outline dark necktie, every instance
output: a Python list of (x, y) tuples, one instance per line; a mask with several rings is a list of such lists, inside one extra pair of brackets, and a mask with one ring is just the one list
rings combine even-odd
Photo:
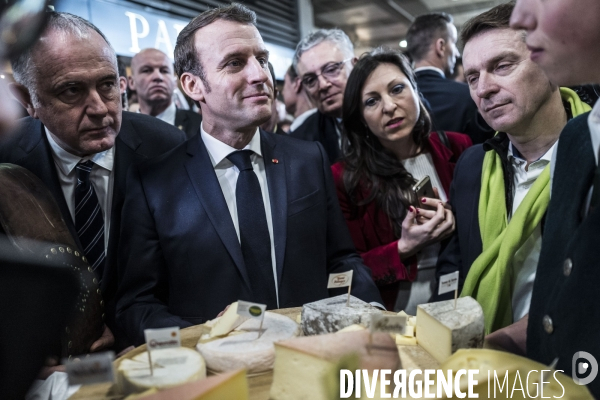
[(271, 253), (271, 245), (262, 193), (258, 179), (252, 168), (250, 156), (253, 152), (249, 150), (242, 150), (231, 153), (227, 157), (240, 171), (236, 186), (236, 199), (241, 247), (244, 260), (248, 273), (253, 293), (255, 298), (250, 300), (265, 304), (270, 309), (277, 308), (277, 303)]
[(81, 162), (76, 166), (77, 180), (77, 184), (75, 190), (75, 225), (82, 247), (83, 253), (100, 280), (101, 280), (104, 266), (105, 254), (104, 223), (103, 214), (97, 196), (89, 178), (94, 164), (91, 160), (86, 162)]

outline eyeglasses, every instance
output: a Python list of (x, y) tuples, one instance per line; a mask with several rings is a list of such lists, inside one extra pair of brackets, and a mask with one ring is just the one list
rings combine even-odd
[(315, 89), (319, 81), (318, 76), (320, 75), (329, 81), (338, 77), (345, 63), (351, 60), (354, 57), (352, 57), (339, 62), (332, 62), (327, 64), (322, 67), (320, 73), (309, 73), (304, 75), (301, 80), (302, 84), (309, 90)]

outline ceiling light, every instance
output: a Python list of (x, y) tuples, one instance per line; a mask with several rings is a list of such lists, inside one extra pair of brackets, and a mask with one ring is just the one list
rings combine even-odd
[(401, 42), (400, 40), (399, 46), (403, 48), (406, 48), (407, 46), (407, 42), (406, 40), (402, 40)]
[(0, 79), (5, 79), (5, 75), (0, 75)]

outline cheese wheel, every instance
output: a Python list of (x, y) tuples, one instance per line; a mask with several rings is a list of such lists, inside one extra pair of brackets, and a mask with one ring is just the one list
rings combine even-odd
[(121, 362), (117, 371), (117, 385), (121, 393), (126, 394), (141, 392), (153, 388), (161, 389), (175, 386), (200, 379), (206, 377), (206, 365), (201, 355), (196, 350), (181, 347), (155, 350), (151, 353), (153, 365), (153, 372), (151, 376), (148, 358), (148, 352), (143, 352), (130, 359), (126, 359)]
[(464, 297), (457, 300), (456, 309), (454, 305), (454, 300), (445, 301), (420, 305), (417, 308), (416, 337), (419, 345), (435, 358), (439, 363), (443, 362), (457, 350), (463, 348), (479, 348), (483, 346), (484, 332), (484, 317), (482, 308), (476, 300), (471, 297)]
[(209, 370), (216, 372), (230, 371), (244, 368), (250, 373), (256, 373), (267, 372), (273, 368), (275, 353), (273, 342), (288, 339), (297, 335), (298, 325), (288, 317), (266, 311), (262, 328), (262, 335), (258, 336), (260, 323), (260, 319), (251, 319), (246, 321), (235, 330), (247, 332), (204, 343), (201, 341), (197, 344), (197, 348), (206, 361)]
[(371, 314), (381, 314), (380, 310), (365, 302), (353, 296), (350, 296), (350, 303), (347, 307), (347, 295), (338, 296), (317, 301), (312, 303), (308, 303), (303, 306), (301, 315), (303, 332), (306, 336), (330, 333), (334, 333), (344, 328), (355, 324), (370, 327)]

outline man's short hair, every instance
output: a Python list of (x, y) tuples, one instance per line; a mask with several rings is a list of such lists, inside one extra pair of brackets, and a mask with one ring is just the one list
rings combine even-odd
[(354, 47), (348, 36), (341, 30), (336, 28), (337, 29), (320, 29), (313, 32), (304, 37), (298, 44), (293, 59), (293, 68), (297, 71), (298, 62), (303, 53), (323, 42), (328, 41), (336, 44), (341, 51), (348, 57), (354, 57)]
[[(461, 40), (464, 46), (472, 38), (486, 31), (494, 29), (510, 29), (510, 18), (515, 5), (514, 0), (497, 6), (468, 20), (463, 26), (461, 32)], [(522, 39), (525, 40), (525, 31)]]
[(406, 52), (410, 54), (410, 58), (416, 62), (420, 61), (425, 58), (434, 40), (441, 38), (447, 40), (449, 35), (448, 28), (448, 24), (452, 24), (453, 20), (452, 16), (444, 12), (438, 12), (434, 13), (430, 13), (418, 16), (410, 26), (406, 35), (407, 45)]
[(286, 72), (286, 75), (289, 76), (290, 80), (291, 81), (293, 82), (298, 76), (297, 72), (293, 65), (290, 65), (290, 66)]
[[(117, 65), (117, 58), (114, 50), (103, 33), (94, 25), (88, 21), (78, 16), (69, 13), (52, 11), (47, 13), (48, 17), (48, 22), (44, 32), (49, 32), (54, 30), (72, 35), (80, 39), (87, 39), (92, 31), (98, 33), (104, 40), (112, 51), (115, 65)], [(34, 107), (39, 103), (37, 96), (35, 79), (38, 66), (36, 66), (32, 59), (33, 54), (40, 42), (39, 39), (31, 48), (11, 60), (11, 64), (13, 72), (13, 76), (16, 82), (26, 87), (30, 93)], [(68, 68), (68, 64), (64, 67)]]
[(218, 20), (224, 20), (243, 24), (256, 26), (256, 14), (248, 8), (238, 3), (233, 3), (226, 7), (220, 7), (208, 10), (194, 18), (178, 35), (174, 52), (175, 58), (175, 72), (180, 78), (184, 72), (188, 72), (199, 77), (210, 91), (203, 67), (200, 61), (200, 55), (195, 46), (195, 35), (196, 31)]

